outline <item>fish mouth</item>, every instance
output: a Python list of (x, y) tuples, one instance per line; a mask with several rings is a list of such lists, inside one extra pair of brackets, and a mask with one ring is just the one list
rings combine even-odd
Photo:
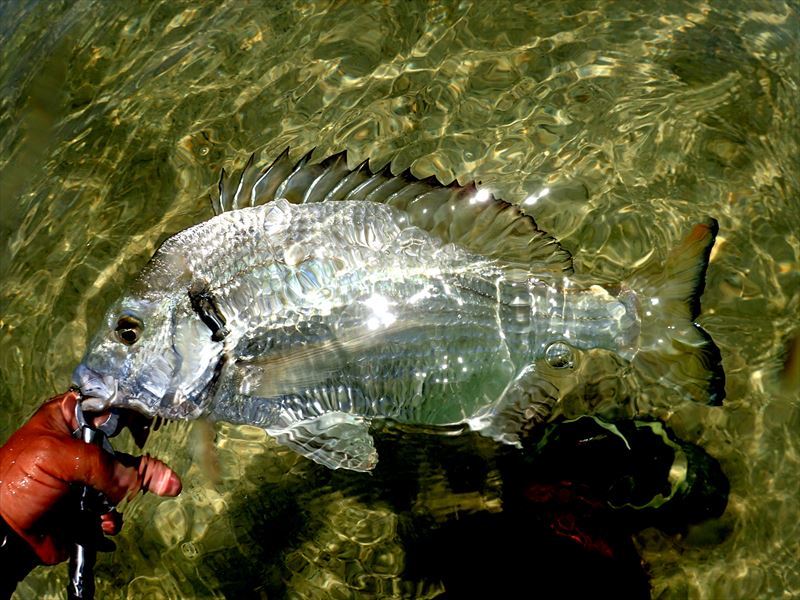
[(81, 364), (75, 370), (72, 377), (73, 383), (79, 387), (82, 395), (81, 409), (87, 412), (101, 412), (111, 407), (118, 395), (118, 384), (115, 378), (109, 374), (104, 376)]
[[(81, 407), (83, 411), (91, 413), (103, 412), (111, 408), (124, 409), (136, 412), (147, 418), (153, 418), (160, 412), (158, 402), (155, 397), (132, 394), (130, 389), (124, 387), (120, 389), (118, 380), (112, 375), (103, 375), (88, 367), (84, 364), (80, 364), (73, 373), (72, 379), (74, 384), (81, 390)], [(178, 419), (184, 415), (177, 415)], [(166, 415), (161, 415), (170, 418)]]
[[(153, 417), (147, 410), (147, 405), (135, 398), (128, 398), (120, 392), (117, 380), (112, 375), (103, 376), (82, 364), (76, 368), (73, 374), (73, 383), (80, 388), (81, 398), (81, 409), (87, 413), (99, 413), (104, 412), (115, 406), (121, 419), (120, 424), (129, 429), (138, 448), (143, 448), (149, 436), (150, 432), (159, 428), (161, 424), (160, 419), (153, 423)], [(122, 427), (109, 435), (116, 435)]]
[(133, 396), (124, 390), (120, 390), (118, 380), (113, 375), (102, 375), (81, 363), (75, 370), (72, 377), (73, 383), (80, 388), (81, 396), (81, 407), (84, 412), (95, 413), (105, 411), (113, 407), (131, 409), (147, 417), (154, 417), (154, 412), (144, 400), (137, 396)]

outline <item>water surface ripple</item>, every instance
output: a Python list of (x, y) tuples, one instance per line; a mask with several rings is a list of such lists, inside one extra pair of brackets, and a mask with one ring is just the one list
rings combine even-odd
[[(731, 498), (724, 516), (677, 536), (646, 529), (635, 540), (651, 572), (654, 598), (721, 598), (794, 597), (800, 595), (800, 408), (797, 365), (800, 358), (800, 165), (798, 104), (800, 25), (796, 2), (668, 0), (648, 3), (574, 0), (554, 2), (318, 2), (244, 3), (54, 1), (22, 0), (0, 4), (0, 396), (2, 441), (46, 397), (63, 390), (100, 315), (166, 236), (211, 215), (207, 197), (223, 165), (241, 164), (253, 150), (266, 161), (289, 145), (298, 156), (316, 145), (318, 156), (348, 148), (353, 164), (365, 159), (448, 181), (480, 180), (502, 198), (522, 204), (576, 256), (576, 270), (610, 282), (650, 255), (663, 256), (687, 228), (707, 214), (718, 218), (721, 232), (709, 271), (701, 322), (720, 346), (729, 383), (724, 407), (678, 406), (665, 417), (677, 434), (718, 458), (731, 482)], [(424, 460), (398, 473), (420, 482), (406, 510), (367, 493), (357, 478), (329, 473), (277, 446), (259, 430), (220, 424), (216, 434), (220, 478), (213, 482), (202, 447), (208, 432), (196, 425), (171, 425), (152, 439), (148, 450), (172, 462), (185, 477), (185, 491), (176, 502), (143, 497), (130, 504), (117, 551), (100, 559), (98, 598), (267, 597), (434, 597), (442, 593), (441, 583), (407, 577), (403, 528), (409, 514), (440, 520), (459, 511), (497, 511), (498, 483), (489, 472), (479, 493), (454, 490)], [(38, 569), (18, 590), (18, 598), (62, 598), (66, 569)], [(491, 453), (478, 439), (473, 452)]]

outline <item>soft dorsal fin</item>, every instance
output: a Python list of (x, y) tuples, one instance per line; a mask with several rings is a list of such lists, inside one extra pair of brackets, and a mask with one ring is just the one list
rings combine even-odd
[(572, 257), (553, 237), (538, 228), (533, 218), (516, 206), (494, 197), (486, 189), (480, 189), (473, 183), (462, 186), (455, 183), (445, 186), (432, 177), (420, 181), (407, 170), (398, 175), (393, 174), (388, 166), (374, 173), (365, 161), (354, 169), (349, 169), (346, 152), (335, 154), (316, 164), (310, 164), (311, 151), (295, 163), (290, 162), (288, 147), (272, 164), (258, 172), (252, 156), (238, 178), (228, 177), (223, 169), (219, 184), (219, 200), (211, 202), (216, 214), (246, 206), (262, 205), (279, 197), (296, 204), (327, 201), (364, 200), (388, 204), (407, 213), (411, 223), (448, 243), (454, 243), (480, 255), (498, 260), (510, 269), (533, 275), (572, 274)]

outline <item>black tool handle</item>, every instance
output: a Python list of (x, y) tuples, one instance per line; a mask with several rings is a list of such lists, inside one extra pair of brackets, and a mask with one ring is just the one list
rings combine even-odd
[[(87, 486), (81, 486), (79, 497), (79, 520), (77, 524), (77, 531), (76, 540), (70, 556), (69, 567), (68, 598), (72, 600), (93, 600), (95, 591), (94, 570), (97, 552), (97, 540), (100, 533), (100, 514), (98, 510), (98, 492)], [(84, 424), (79, 431), (83, 442), (103, 446), (105, 434)]]

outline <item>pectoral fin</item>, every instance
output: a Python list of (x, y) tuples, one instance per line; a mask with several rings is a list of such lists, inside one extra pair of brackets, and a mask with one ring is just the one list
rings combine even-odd
[(378, 459), (366, 420), (343, 412), (330, 412), (313, 418), (294, 422), (287, 428), (277, 431), (266, 429), (281, 444), (318, 463), (332, 469), (343, 468), (363, 472), (372, 470), (376, 464)]
[(235, 363), (236, 378), (240, 383), (239, 393), (264, 397), (275, 397), (293, 393), (305, 394), (307, 390), (318, 386), (327, 381), (341, 379), (341, 374), (364, 357), (374, 356), (397, 335), (411, 334), (422, 326), (416, 319), (408, 318), (385, 327), (378, 332), (359, 326), (341, 330), (335, 335), (327, 329), (321, 328), (305, 333), (304, 338), (295, 338), (290, 332), (273, 329), (272, 334), (275, 340), (281, 340), (267, 351), (260, 350), (261, 354), (245, 360), (240, 360)]

